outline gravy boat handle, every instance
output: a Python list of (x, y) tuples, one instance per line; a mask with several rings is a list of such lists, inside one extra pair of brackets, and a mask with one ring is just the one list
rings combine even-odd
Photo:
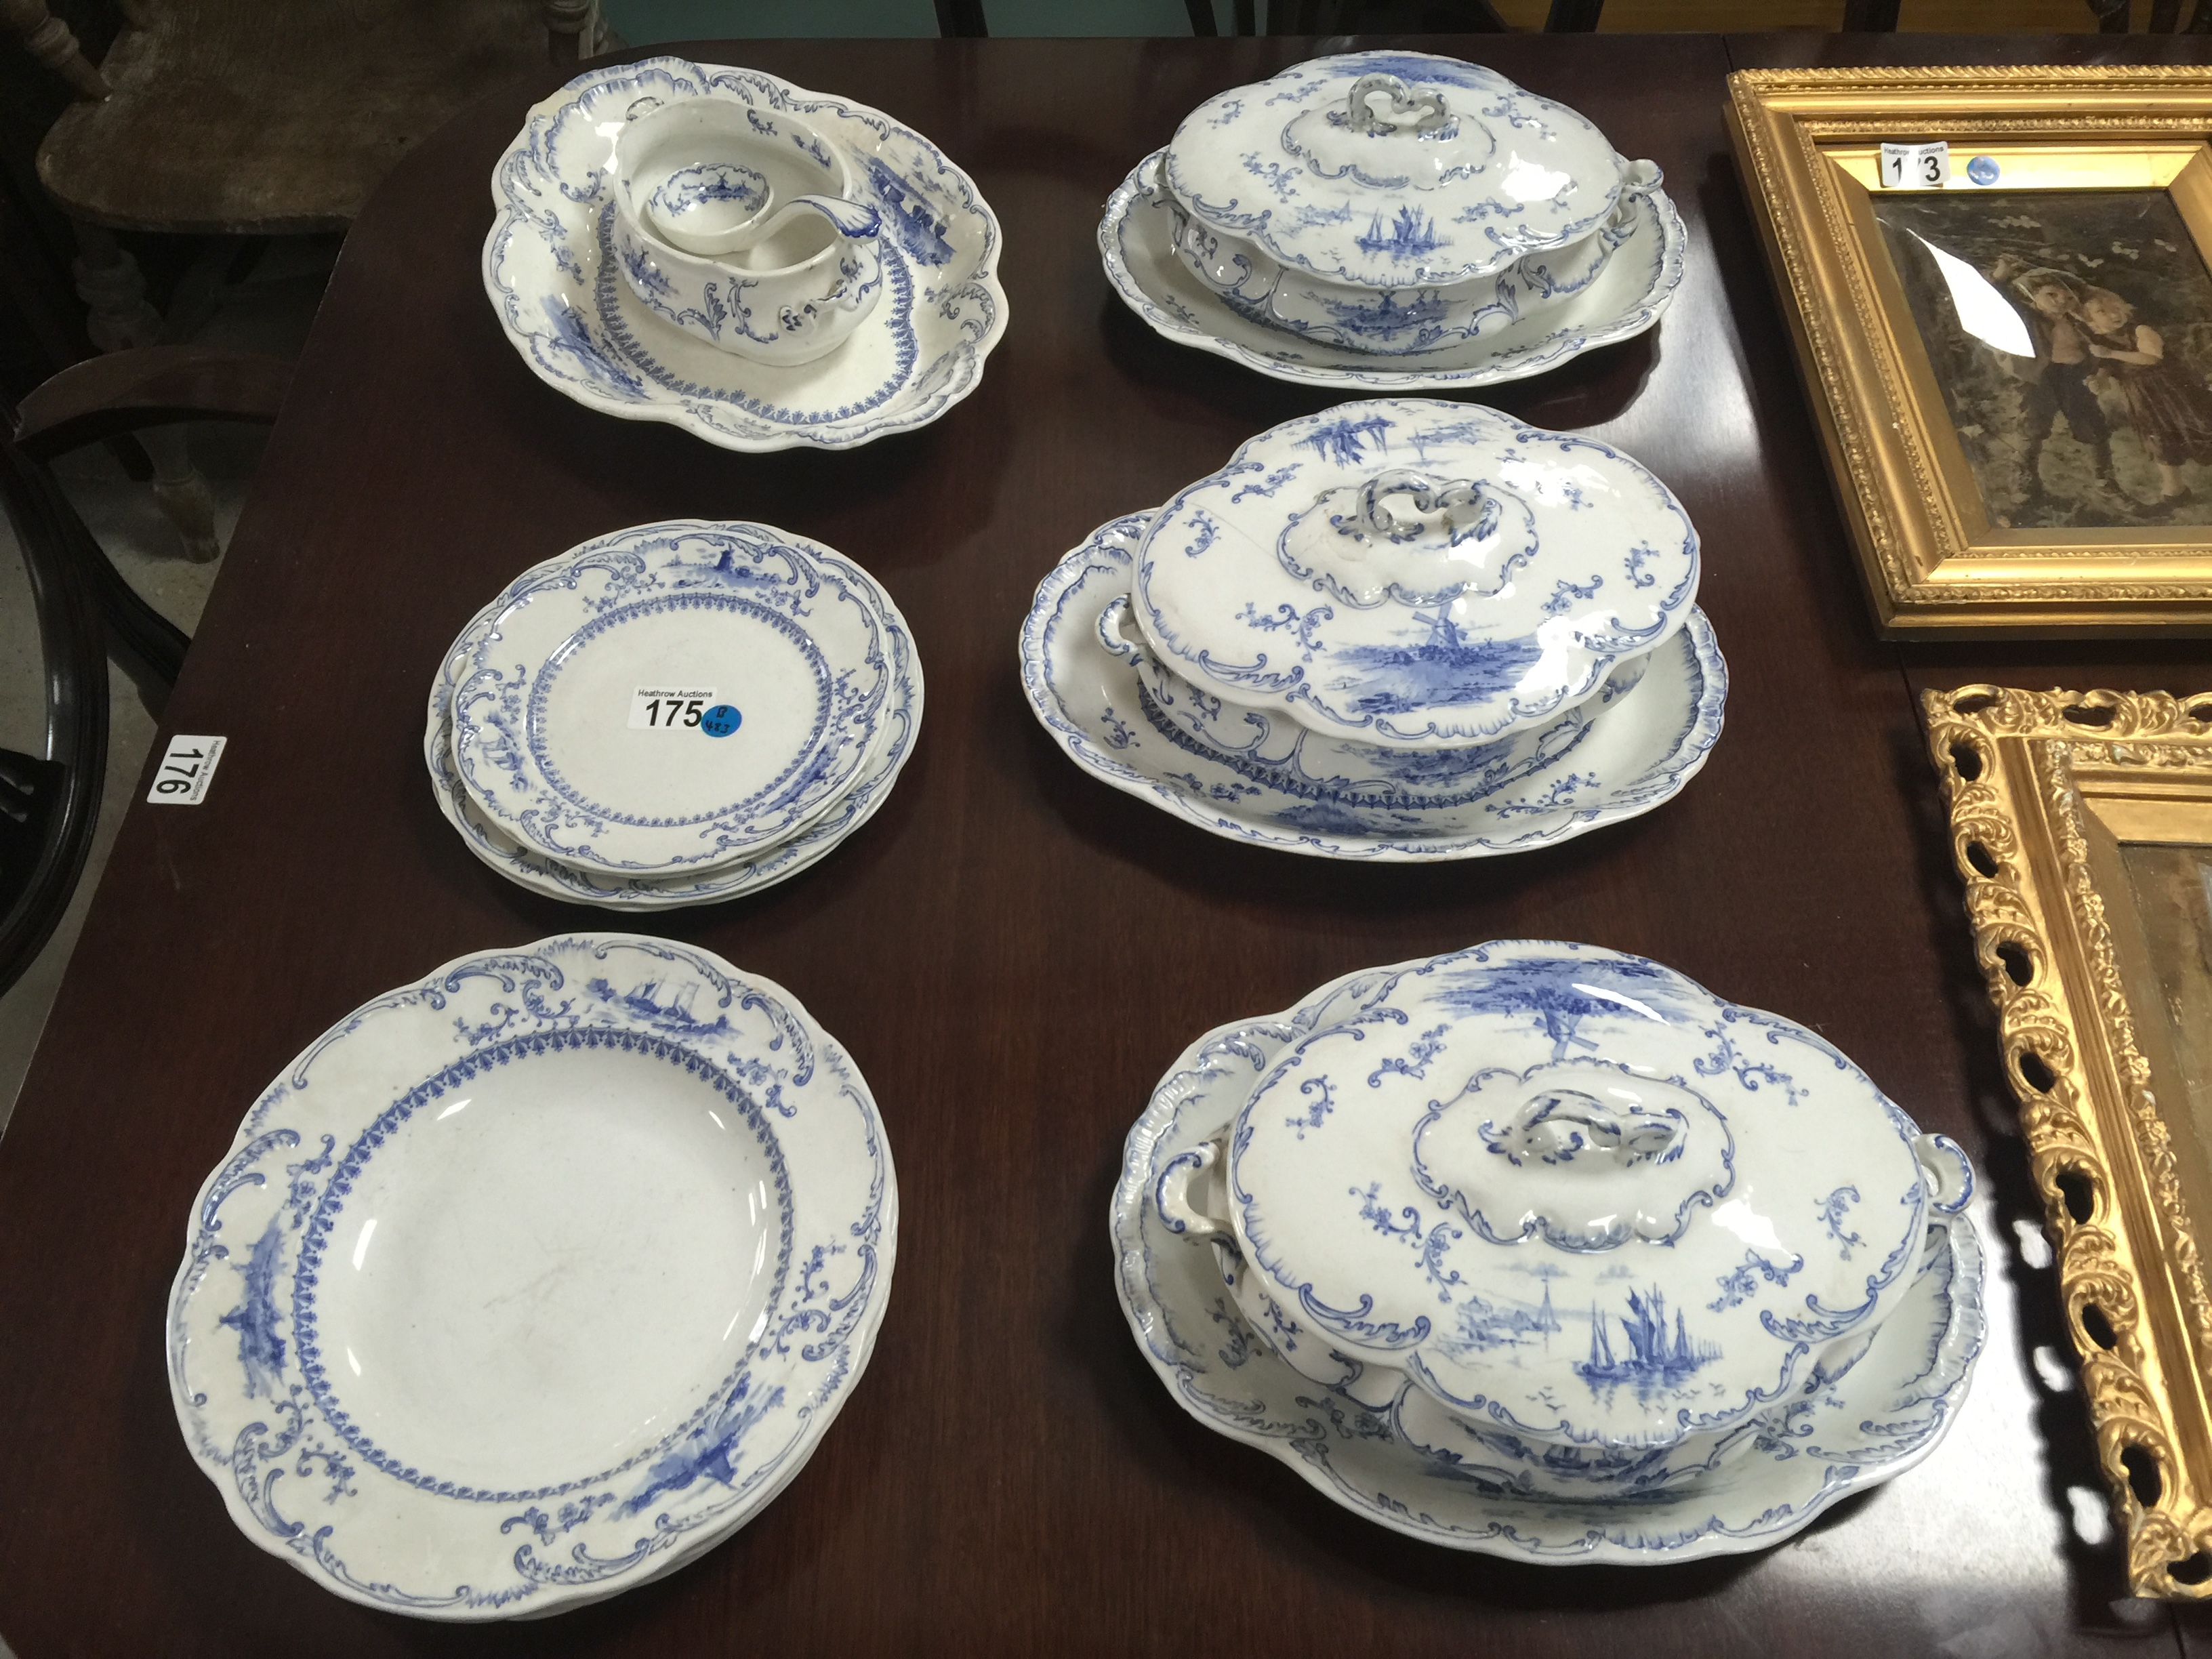
[(827, 219), (840, 234), (849, 240), (860, 241), (877, 239), (881, 232), (881, 213), (877, 208), (834, 197), (810, 195), (794, 198), (763, 221), (747, 228), (740, 238), (734, 239), (729, 252), (742, 252), (768, 239), (794, 217), (811, 212)]

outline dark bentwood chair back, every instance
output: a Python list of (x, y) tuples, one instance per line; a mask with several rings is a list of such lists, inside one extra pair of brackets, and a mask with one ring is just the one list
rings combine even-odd
[(0, 749), (0, 994), (15, 983), (52, 934), (81, 877), (97, 823), (108, 750), (110, 648), (157, 709), (182, 666), (190, 639), (131, 588), (77, 514), (46, 465), (52, 457), (91, 442), (194, 419), (234, 419), (264, 424), (274, 420), (289, 382), (290, 365), (271, 356), (165, 346), (119, 352), (76, 363), (40, 385), (15, 409), (0, 408), (0, 506), (12, 526), (28, 576), (41, 639), (46, 696), (45, 754), (37, 757)]

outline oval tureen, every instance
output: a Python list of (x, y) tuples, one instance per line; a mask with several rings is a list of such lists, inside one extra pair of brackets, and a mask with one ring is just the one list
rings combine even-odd
[(1348, 404), (1277, 427), (1243, 445), (1222, 471), (1185, 489), (1152, 519), (1136, 562), (1131, 600), (1135, 621), (1170, 671), (1206, 696), (1275, 711), (1328, 736), (1390, 749), (1443, 750), (1478, 744), (1551, 721), (1598, 692), (1620, 663), (1650, 653), (1686, 623), (1699, 579), (1699, 538), (1673, 494), (1641, 465), (1598, 441), (1533, 428), (1496, 410), (1437, 399)]
[(1230, 1122), (1159, 1172), (1154, 1201), (1170, 1228), (1217, 1243), (1228, 1286), (1246, 1318), (1293, 1369), (1377, 1415), (1393, 1437), (1465, 1476), (1508, 1491), (1604, 1502), (1672, 1488), (1743, 1452), (1796, 1403), (1821, 1394), (1856, 1362), (1913, 1280), (1930, 1224), (1964, 1205), (1972, 1184), (1965, 1155), (1943, 1136), (1925, 1135), (1853, 1065), (1809, 1030), (1726, 1002), (1656, 963), (1587, 945), (1516, 940), (1412, 964), (1278, 1058)]
[(1425, 350), (1502, 325), (1586, 289), (1628, 232), (1635, 198), (1657, 189), (1661, 173), (1650, 161), (1626, 162), (1592, 123), (1566, 106), (1526, 92), (1492, 70), (1448, 58), (1399, 51), (1322, 57), (1206, 100), (1182, 122), (1164, 155), (1160, 176), (1180, 212), (1176, 252), (1198, 276), (1248, 316), (1334, 345), (1385, 354)]

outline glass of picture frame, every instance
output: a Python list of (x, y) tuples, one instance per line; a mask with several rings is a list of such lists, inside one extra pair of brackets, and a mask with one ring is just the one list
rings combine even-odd
[[(1880, 625), (1892, 635), (2212, 631), (2212, 72), (2201, 68), (2027, 67), (1741, 71), (1729, 76), (1731, 137)], [(1884, 167), (1884, 146), (1947, 147), (1944, 167)]]
[(2141, 1595), (2212, 1598), (2212, 1314), (2200, 1243), (2212, 1227), (2212, 696), (2026, 691), (1978, 685), (1923, 695), (1931, 751), (1948, 799), (1952, 844), (2036, 1183), (2045, 1201), (2061, 1289), (2102, 1464), (2127, 1528), (2130, 1581)]

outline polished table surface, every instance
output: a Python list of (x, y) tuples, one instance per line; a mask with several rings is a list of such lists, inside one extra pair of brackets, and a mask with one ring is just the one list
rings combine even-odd
[[(848, 453), (744, 456), (582, 410), (530, 376), (495, 325), (477, 274), (492, 161), (553, 77), (490, 96), (405, 160), (351, 234), (164, 727), (232, 740), (205, 805), (131, 811), (0, 1155), (0, 1632), (24, 1659), (68, 1654), (1155, 1652), (1951, 1656), (1953, 1659), (2186, 1650), (2212, 1623), (2128, 1599), (1911, 692), (1973, 679), (2205, 689), (2212, 653), (2199, 644), (1895, 647), (1876, 639), (1723, 132), (1725, 73), (1761, 62), (2188, 58), (2197, 41), (1602, 35), (1472, 38), (1452, 48), (1589, 112), (1626, 155), (1658, 159), (1690, 230), (1689, 276), (1657, 331), (1483, 400), (1624, 446), (1676, 489), (1705, 537), (1705, 603), (1733, 671), (1727, 732), (1702, 775), (1662, 811), (1541, 853), (1449, 866), (1365, 867), (1294, 858), (1209, 837), (1080, 774), (1030, 719), (1015, 672), (1016, 631), (1037, 579), (1096, 523), (1160, 501), (1265, 426), (1339, 401), (1155, 339), (1109, 292), (1092, 234), (1109, 191), (1202, 97), (1307, 54), (1292, 40), (758, 44), (698, 49), (880, 106), (933, 137), (974, 175), (1003, 219), (1012, 324), (975, 394), (931, 428)], [(621, 921), (532, 896), (477, 866), (434, 809), (417, 753), (424, 693), (446, 642), (520, 568), (616, 526), (678, 515), (763, 518), (844, 550), (878, 574), (912, 623), (929, 679), (920, 748), (881, 815), (823, 865), (752, 900), (639, 921), (787, 985), (857, 1058), (889, 1125), (903, 1201), (896, 1282), (872, 1365), (805, 1474), (744, 1531), (667, 1580), (546, 1623), (458, 1631), (348, 1605), (241, 1537), (175, 1430), (162, 1364), (162, 1312), (192, 1195), (259, 1090), (303, 1044), (356, 1005), (459, 953)], [(1357, 968), (1513, 935), (1579, 939), (1660, 957), (1723, 994), (1813, 1024), (1927, 1127), (1962, 1139), (1984, 1172), (1992, 1323), (1973, 1391), (1935, 1456), (1765, 1553), (1661, 1568), (1539, 1568), (1415, 1544), (1334, 1507), (1283, 1466), (1185, 1417), (1139, 1358), (1113, 1294), (1104, 1215), (1127, 1127), (1187, 1040)]]

